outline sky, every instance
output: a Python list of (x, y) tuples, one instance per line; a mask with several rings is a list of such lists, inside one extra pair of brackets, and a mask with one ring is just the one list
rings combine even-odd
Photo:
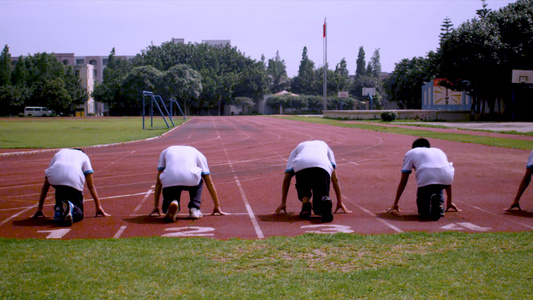
[[(248, 57), (259, 61), (263, 54), (267, 60), (275, 57), (277, 51), (286, 64), (289, 77), (296, 76), (302, 56), (303, 48), (307, 46), (309, 58), (319, 67), (324, 66), (324, 50), (323, 25), (327, 21), (327, 62), (332, 70), (345, 57), (350, 75), (355, 73), (357, 56), (361, 45), (365, 51), (365, 59), (368, 64), (375, 50), (379, 49), (382, 71), (391, 72), (402, 59), (422, 56), (437, 49), (441, 26), (445, 18), (450, 18), (455, 28), (464, 22), (476, 17), (476, 10), (482, 8), (482, 0), (354, 0), (334, 1), (294, 0), (290, 1), (258, 0), (227, 1), (223, 0), (198, 0), (194, 1), (174, 0), (151, 1), (133, 0), (100, 1), (78, 0), (49, 1), (45, 0), (0, 0), (0, 46), (8, 45), (12, 57), (42, 52), (53, 53), (73, 53), (80, 56), (91, 55), (107, 56), (114, 47), (117, 55), (137, 55), (151, 44), (156, 46), (175, 38), (184, 38), (186, 43), (200, 43), (204, 40), (231, 40), (231, 44)], [(496, 10), (517, 0), (487, 0), (488, 9)]]

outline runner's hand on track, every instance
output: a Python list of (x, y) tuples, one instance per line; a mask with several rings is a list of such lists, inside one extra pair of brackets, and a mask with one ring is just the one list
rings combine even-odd
[(283, 212), (284, 210), (285, 214), (287, 214), (286, 207), (286, 205), (284, 204), (282, 204), (276, 209), (275, 214), (280, 214), (282, 210)]
[(154, 208), (151, 212), (146, 215), (149, 216), (149, 217), (153, 215), (155, 213), (157, 213), (158, 216), (162, 216), (161, 215), (159, 208)]
[(520, 207), (519, 203), (512, 202), (514, 203), (510, 205), (512, 206), (507, 207), (509, 208), (503, 209), (506, 211), (510, 211), (514, 209), (515, 208), (519, 211), (521, 211), (521, 207)]
[(336, 212), (340, 209), (342, 209), (344, 213), (348, 213), (346, 214), (352, 213), (352, 211), (348, 210), (344, 204), (345, 203), (340, 203), (339, 205), (338, 203), (334, 213), (338, 213)]
[(222, 211), (221, 211), (220, 207), (215, 207), (213, 210), (213, 211), (211, 215), (215, 215), (217, 213), (221, 215), (226, 215), (230, 214)]
[(111, 216), (111, 215), (105, 212), (102, 208), (98, 208), (96, 211), (95, 217), (99, 217), (97, 216), (102, 215), (103, 217), (107, 217)]
[(393, 206), (386, 210), (387, 213), (396, 214), (400, 212), (399, 206), (397, 205), (393, 205)]
[(37, 210), (33, 216), (32, 218), (36, 219), (36, 218), (40, 217), (44, 217), (45, 219), (45, 216), (42, 211), (43, 210)]
[(461, 212), (462, 210), (457, 207), (454, 203), (449, 204), (451, 205), (447, 205), (447, 207), (445, 211), (447, 212), (451, 210), (452, 209), (456, 211), (457, 212)]

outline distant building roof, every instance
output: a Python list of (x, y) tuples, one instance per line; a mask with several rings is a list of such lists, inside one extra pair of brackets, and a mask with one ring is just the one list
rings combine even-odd
[(287, 94), (291, 96), (299, 96), (299, 95), (292, 93), (288, 91), (284, 90), (285, 91), (281, 91), (272, 95), (277, 96), (287, 95)]

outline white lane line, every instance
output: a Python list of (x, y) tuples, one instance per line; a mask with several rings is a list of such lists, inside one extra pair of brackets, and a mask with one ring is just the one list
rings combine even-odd
[(261, 229), (252, 209), (246, 196), (244, 192), (244, 190), (237, 176), (235, 176), (235, 181), (239, 188), (242, 197), (245, 204), (246, 209), (253, 225), (256, 231), (256, 233), (260, 239), (264, 238), (264, 235)]
[(155, 186), (156, 185), (152, 185), (150, 189), (145, 193), (145, 195), (141, 201), (138, 205), (134, 210), (132, 214), (136, 214), (141, 208), (146, 200), (147, 200), (151, 193), (153, 193)]
[[(461, 203), (461, 205), (465, 204), (483, 212), (487, 213), (487, 214), (495, 216), (502, 217), (502, 215), (500, 214), (496, 214), (487, 210), (481, 208), (473, 205), (469, 205), (465, 203)], [(521, 222), (514, 221), (512, 220), (508, 220), (506, 217), (506, 221), (523, 226), (531, 230), (533, 229), (533, 226), (528, 225)]]
[[(136, 215), (138, 212), (142, 207), (145, 202), (152, 193), (154, 188), (155, 188), (155, 185), (152, 185), (150, 189), (147, 192), (143, 193), (139, 193), (135, 195), (144, 194), (144, 197), (134, 210), (132, 214), (129, 215), (131, 216)], [(112, 238), (116, 239), (120, 238), (120, 237), (127, 227), (126, 225), (122, 225)]]
[[(141, 193), (128, 194), (112, 196), (105, 197), (101, 197), (98, 199), (102, 200), (129, 197), (147, 194), (145, 193), (147, 192), (139, 192)], [(29, 208), (33, 208), (37, 207), (37, 204), (32, 206), (26, 207), (18, 207), (12, 208), (0, 209), (0, 213), (1, 212), (12, 210), (16, 210)], [(88, 199), (84, 199), (84, 202), (87, 202), (94, 201), (94, 199), (90, 198)], [(42, 206), (51, 206), (55, 205), (55, 203), (51, 203), (49, 204), (45, 204)], [(53, 197), (47, 197), (46, 200), (48, 200), (52, 198)]]
[[(234, 175), (235, 182), (239, 188), (240, 193), (244, 203), (250, 219), (252, 223), (257, 236), (259, 239), (263, 239), (264, 235), (255, 216), (240, 182), (238, 176)], [(215, 129), (217, 133), (218, 138), (222, 148), (228, 161), (231, 172), (235, 175), (235, 171), (232, 163), (230, 159), (226, 148), (223, 142), (217, 127), (213, 119), (212, 121)]]
[(386, 221), (381, 218), (377, 217), (378, 216), (365, 208), (344, 196), (342, 196), (343, 198), (363, 211), (374, 218), (375, 218), (382, 223), (391, 229), (398, 233), (402, 233), (403, 231), (397, 227)]
[(127, 227), (128, 226), (122, 225), (113, 237), (115, 239), (121, 238), (120, 237), (123, 232), (124, 232)]
[(34, 205), (30, 207), (27, 207), (27, 208), (21, 211), (20, 212), (13, 215), (1, 222), (0, 221), (0, 226), (15, 218), (24, 213), (26, 213), (26, 212), (36, 208), (39, 205), (37, 204)]

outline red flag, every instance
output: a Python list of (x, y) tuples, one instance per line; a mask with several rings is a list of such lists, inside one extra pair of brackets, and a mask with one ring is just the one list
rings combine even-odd
[(325, 39), (326, 35), (326, 22), (324, 22), (323, 29), (323, 36)]

